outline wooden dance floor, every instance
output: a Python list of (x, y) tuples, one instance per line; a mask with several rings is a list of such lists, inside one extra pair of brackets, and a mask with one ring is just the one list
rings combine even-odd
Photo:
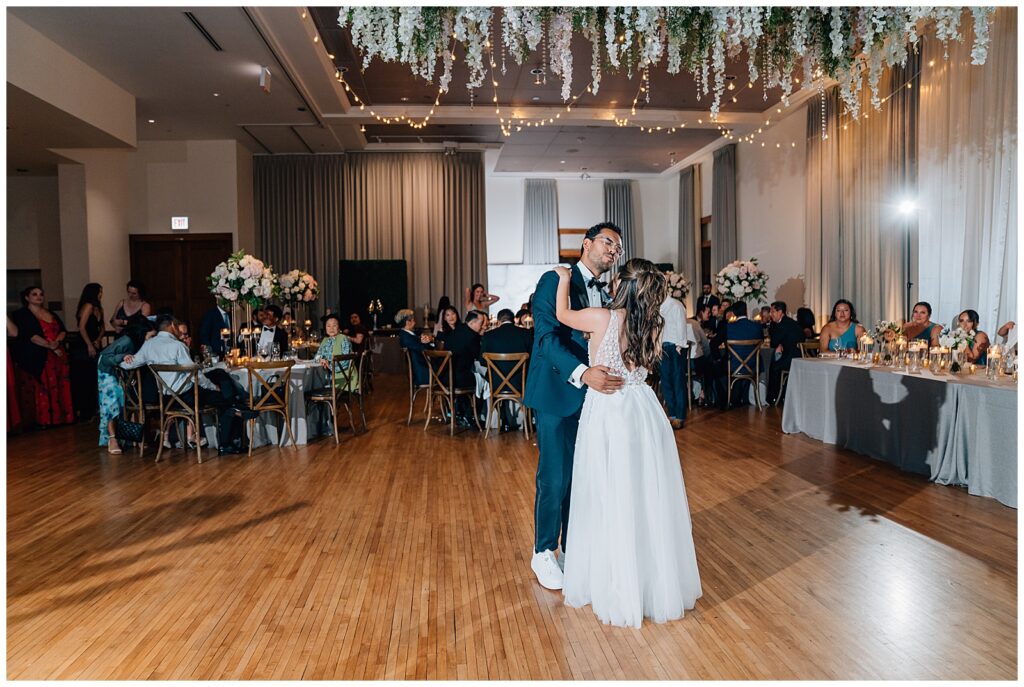
[(7, 671), (11, 679), (1003, 679), (1017, 678), (1017, 513), (993, 500), (974, 497), (780, 429), (781, 410), (695, 411), (678, 437), (704, 593), (684, 620), (632, 630), (603, 626), (589, 610), (564, 607), (560, 594), (539, 587), (530, 570), (536, 448), (521, 435), (484, 436), (405, 424), (404, 378), (382, 377), (368, 407), (370, 433), (293, 448), (271, 448), (196, 464), (194, 454), (175, 450), (158, 466), (154, 454), (110, 456), (96, 446), (96, 427), (82, 425), (9, 438), (7, 465)]

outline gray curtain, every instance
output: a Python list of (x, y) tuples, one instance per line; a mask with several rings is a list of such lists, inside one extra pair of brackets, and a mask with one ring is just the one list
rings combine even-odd
[(687, 312), (694, 315), (697, 295), (701, 293), (701, 284), (706, 275), (701, 275), (701, 210), (700, 206), (701, 194), (701, 178), (699, 165), (692, 165), (680, 172), (680, 198), (678, 223), (679, 239), (678, 249), (679, 261), (679, 271), (691, 280), (691, 289), (686, 301)]
[(736, 144), (730, 144), (715, 151), (713, 158), (711, 241), (711, 270), (715, 273), (729, 263), (739, 258), (738, 253), (736, 195)]
[(525, 185), (524, 239), (523, 258), (524, 264), (553, 264), (559, 261), (558, 211), (556, 182), (552, 179), (526, 179)]
[(907, 300), (914, 300), (906, 285), (911, 281), (910, 256), (916, 252), (917, 214), (903, 215), (897, 209), (902, 198), (917, 198), (917, 139), (920, 54), (909, 56), (906, 65), (885, 71), (878, 89), (885, 95), (910, 80), (913, 88), (900, 88), (884, 104), (881, 113), (874, 110), (865, 91), (861, 110), (871, 116), (854, 123), (846, 116), (838, 123), (840, 108), (835, 88), (826, 95), (825, 110), (828, 139), (822, 140), (820, 98), (809, 103), (807, 126), (807, 274), (808, 298), (820, 324), (826, 321), (834, 301), (842, 297), (853, 301), (861, 323), (870, 328), (878, 319), (909, 318)]
[(623, 254), (617, 263), (616, 267), (635, 256), (636, 246), (635, 236), (636, 230), (635, 214), (633, 199), (633, 185), (631, 180), (623, 180), (607, 179), (603, 181), (604, 195), (604, 206), (605, 220), (614, 223), (622, 229)]
[(308, 269), (321, 283), (321, 307), (336, 308), (339, 294), (338, 264), (341, 259), (406, 259), (408, 266), (408, 304), (412, 307), (435, 302), (444, 294), (459, 303), (465, 288), (487, 278), (483, 165), (480, 153), (461, 153), (451, 157), (438, 153), (350, 153), (345, 155), (255, 156), (254, 177), (257, 230), (262, 257), (280, 271), (295, 268)]
[(338, 292), (339, 260), (342, 253), (342, 179), (344, 172), (344, 155), (255, 155), (253, 165), (254, 201), (257, 245), (256, 254), (279, 272), (300, 268), (310, 273), (318, 280), (321, 291), (317, 312), (322, 312), (326, 307), (337, 308)]

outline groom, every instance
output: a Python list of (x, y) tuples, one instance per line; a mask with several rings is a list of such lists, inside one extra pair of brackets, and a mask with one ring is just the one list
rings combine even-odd
[[(535, 413), (537, 438), (540, 452), (536, 477), (535, 522), (535, 547), (531, 567), (542, 586), (553, 590), (562, 589), (562, 559), (556, 556), (560, 536), (563, 556), (566, 549), (570, 494), (574, 450), (579, 419), (587, 386), (602, 393), (613, 393), (623, 386), (624, 380), (604, 366), (588, 367), (587, 343), (582, 333), (559, 323), (556, 317), (556, 292), (559, 280), (555, 271), (548, 271), (539, 280), (533, 300), (534, 340), (524, 401)], [(572, 271), (570, 286), (570, 305), (573, 310), (602, 306), (610, 300), (599, 277), (610, 269), (622, 251), (621, 231), (614, 223), (606, 222), (590, 227), (583, 240), (581, 258)]]

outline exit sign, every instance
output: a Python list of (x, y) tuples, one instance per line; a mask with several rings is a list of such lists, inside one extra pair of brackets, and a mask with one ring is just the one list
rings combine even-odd
[(171, 217), (171, 231), (188, 231), (189, 227), (189, 218), (186, 216), (182, 217)]

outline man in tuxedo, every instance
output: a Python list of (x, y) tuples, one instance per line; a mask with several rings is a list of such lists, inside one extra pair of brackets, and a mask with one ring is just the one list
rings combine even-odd
[[(480, 311), (470, 310), (466, 315), (464, 322), (457, 325), (444, 341), (444, 348), (452, 354), (451, 363), (453, 374), (453, 382), (456, 388), (475, 388), (475, 362), (480, 353), (481, 334), (486, 318)], [(474, 407), (470, 407), (469, 400), (466, 396), (461, 396), (456, 399), (456, 420), (459, 425), (467, 428), (476, 426), (471, 414), (478, 410)]]
[(258, 342), (258, 347), (261, 348), (265, 345), (278, 344), (280, 353), (284, 353), (288, 348), (289, 338), (287, 333), (283, 327), (279, 327), (278, 324), (283, 314), (280, 307), (272, 304), (265, 307), (263, 311), (263, 325)]
[(429, 372), (425, 358), (421, 352), (425, 350), (433, 350), (434, 346), (433, 339), (429, 334), (419, 334), (415, 331), (416, 323), (414, 311), (410, 309), (401, 309), (396, 313), (395, 322), (401, 328), (399, 332), (399, 345), (409, 351), (412, 368), (414, 385), (419, 386), (429, 384)]
[[(560, 539), (563, 555), (566, 548), (573, 459), (578, 424), (586, 387), (605, 393), (613, 393), (624, 386), (624, 378), (612, 374), (606, 366), (588, 366), (587, 344), (582, 333), (559, 323), (556, 316), (556, 296), (559, 277), (553, 270), (540, 277), (532, 302), (534, 333), (530, 373), (526, 381), (525, 404), (535, 412), (538, 444), (540, 452), (536, 477), (535, 521), (535, 544), (531, 567), (541, 585), (549, 589), (562, 589), (562, 563), (556, 553)], [(591, 307), (601, 307), (610, 300), (599, 277), (610, 269), (622, 252), (621, 230), (609, 221), (589, 228), (583, 241), (580, 260), (572, 270), (570, 286), (570, 307), (575, 310)]]
[(780, 301), (771, 303), (770, 317), (773, 324), (771, 331), (771, 346), (774, 350), (769, 369), (767, 397), (766, 402), (773, 405), (776, 401), (780, 391), (782, 371), (789, 370), (793, 359), (800, 356), (798, 344), (806, 339), (801, 326), (794, 320), (786, 316), (787, 303)]
[[(483, 353), (511, 354), (516, 353), (529, 353), (533, 345), (533, 335), (531, 330), (515, 326), (515, 316), (510, 309), (501, 309), (497, 315), (497, 326), (484, 334), (481, 341), (481, 361), (483, 365)], [(501, 415), (502, 433), (518, 429), (516, 420), (509, 407), (511, 402), (501, 403), (500, 411)], [(505, 375), (509, 374), (516, 363), (499, 361), (494, 364)], [(526, 369), (527, 362), (510, 380), (517, 388), (522, 389), (522, 369)]]
[(201, 320), (198, 334), (199, 344), (207, 346), (214, 355), (223, 357), (225, 352), (224, 342), (221, 336), (221, 329), (231, 329), (231, 314), (221, 306), (220, 301), (218, 304), (206, 311)]
[[(726, 341), (763, 339), (763, 332), (760, 324), (748, 319), (746, 302), (738, 301), (730, 307), (728, 312), (736, 317), (733, 321), (725, 321), (723, 329)], [(728, 371), (736, 371), (740, 366), (740, 362), (751, 352), (752, 346), (734, 346), (735, 355), (731, 354), (726, 350), (724, 354), (727, 358), (722, 368), (724, 383), (721, 387), (719, 404), (722, 409), (726, 408), (728, 393)], [(749, 381), (741, 380), (733, 386), (731, 394), (731, 402), (733, 406), (749, 404)], [(753, 367), (753, 358), (748, 363)]]
[(697, 307), (698, 312), (704, 307), (710, 308), (720, 303), (719, 299), (714, 295), (712, 294), (711, 283), (705, 282), (702, 286), (702, 295), (698, 298)]

